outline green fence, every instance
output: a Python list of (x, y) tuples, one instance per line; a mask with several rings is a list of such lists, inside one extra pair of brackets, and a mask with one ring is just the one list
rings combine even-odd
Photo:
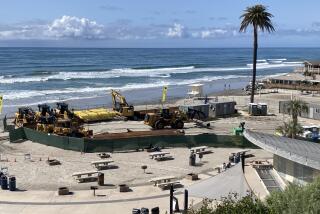
[(139, 137), (123, 139), (102, 139), (80, 138), (66, 137), (62, 136), (52, 135), (26, 128), (20, 128), (10, 131), (10, 141), (15, 142), (20, 139), (27, 139), (35, 142), (68, 150), (87, 152), (109, 152), (142, 149), (150, 146), (169, 147), (192, 147), (206, 145), (212, 147), (223, 147), (252, 148), (258, 148), (241, 136), (208, 134), (192, 135), (166, 136)]
[(16, 142), (19, 140), (23, 139), (30, 140), (34, 142), (40, 143), (45, 145), (57, 147), (62, 149), (78, 151), (84, 151), (84, 139), (82, 138), (76, 138), (61, 136), (54, 135), (37, 131), (32, 129), (26, 128), (20, 128), (12, 130), (9, 132), (10, 142)]
[(19, 129), (14, 129), (10, 130), (9, 135), (10, 142), (14, 142), (13, 143), (18, 141), (21, 140), (26, 139), (24, 128), (17, 128)]

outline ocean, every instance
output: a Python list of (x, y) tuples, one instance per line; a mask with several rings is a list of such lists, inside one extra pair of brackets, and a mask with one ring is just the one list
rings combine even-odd
[[(205, 83), (205, 94), (224, 90), (225, 86), (232, 89), (244, 87), (251, 79), (252, 50), (243, 48), (231, 49), (126, 49), (80, 48), (0, 48), (0, 94), (4, 95), (4, 114), (15, 112), (18, 106), (35, 105), (42, 103), (53, 103), (64, 100), (68, 102), (75, 108), (84, 108), (102, 105), (110, 105), (111, 99), (109, 93), (111, 89), (117, 89), (127, 96), (128, 101), (134, 103), (145, 103), (160, 100), (162, 86), (168, 86), (168, 97), (185, 97), (189, 85), (195, 83)], [(291, 72), (294, 67), (301, 65), (305, 59), (317, 59), (320, 53), (320, 49), (300, 48), (260, 48), (258, 52), (258, 69), (257, 74), (259, 78)]]

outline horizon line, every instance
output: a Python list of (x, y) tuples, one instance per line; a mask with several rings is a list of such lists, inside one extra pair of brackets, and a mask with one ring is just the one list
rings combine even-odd
[[(252, 49), (252, 47), (97, 47), (91, 46), (91, 47), (71, 46), (61, 46), (57, 47), (51, 46), (0, 46), (0, 48), (49, 48), (56, 49), (61, 48), (80, 49)], [(259, 47), (259, 49), (263, 49), (282, 48), (299, 48), (312, 49), (316, 49), (320, 48), (320, 45), (319, 47), (315, 46), (316, 47), (304, 46), (271, 46), (267, 47)]]

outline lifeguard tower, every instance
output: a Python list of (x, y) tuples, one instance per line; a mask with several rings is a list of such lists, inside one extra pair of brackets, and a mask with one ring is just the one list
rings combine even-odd
[(203, 95), (203, 84), (191, 84), (193, 85), (188, 85), (191, 87), (187, 94), (188, 94), (188, 97), (191, 98), (198, 97), (202, 97)]

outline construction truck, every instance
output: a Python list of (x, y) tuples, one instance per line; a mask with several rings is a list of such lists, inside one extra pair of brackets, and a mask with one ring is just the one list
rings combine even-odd
[(29, 107), (23, 107), (19, 108), (17, 113), (15, 113), (15, 115), (14, 124), (18, 127), (22, 127), (35, 128), (36, 124), (36, 113)]
[(125, 97), (118, 92), (114, 90), (111, 90), (111, 93), (113, 105), (113, 110), (118, 112), (122, 115), (121, 116), (125, 117), (129, 119), (135, 119), (135, 117), (134, 106), (128, 104)]
[(144, 124), (148, 125), (155, 129), (162, 129), (168, 126), (175, 129), (182, 129), (184, 126), (184, 121), (183, 123), (184, 116), (178, 112), (177, 111), (172, 113), (170, 113), (170, 110), (166, 108), (162, 108), (159, 113), (150, 113), (146, 114), (144, 121)]

